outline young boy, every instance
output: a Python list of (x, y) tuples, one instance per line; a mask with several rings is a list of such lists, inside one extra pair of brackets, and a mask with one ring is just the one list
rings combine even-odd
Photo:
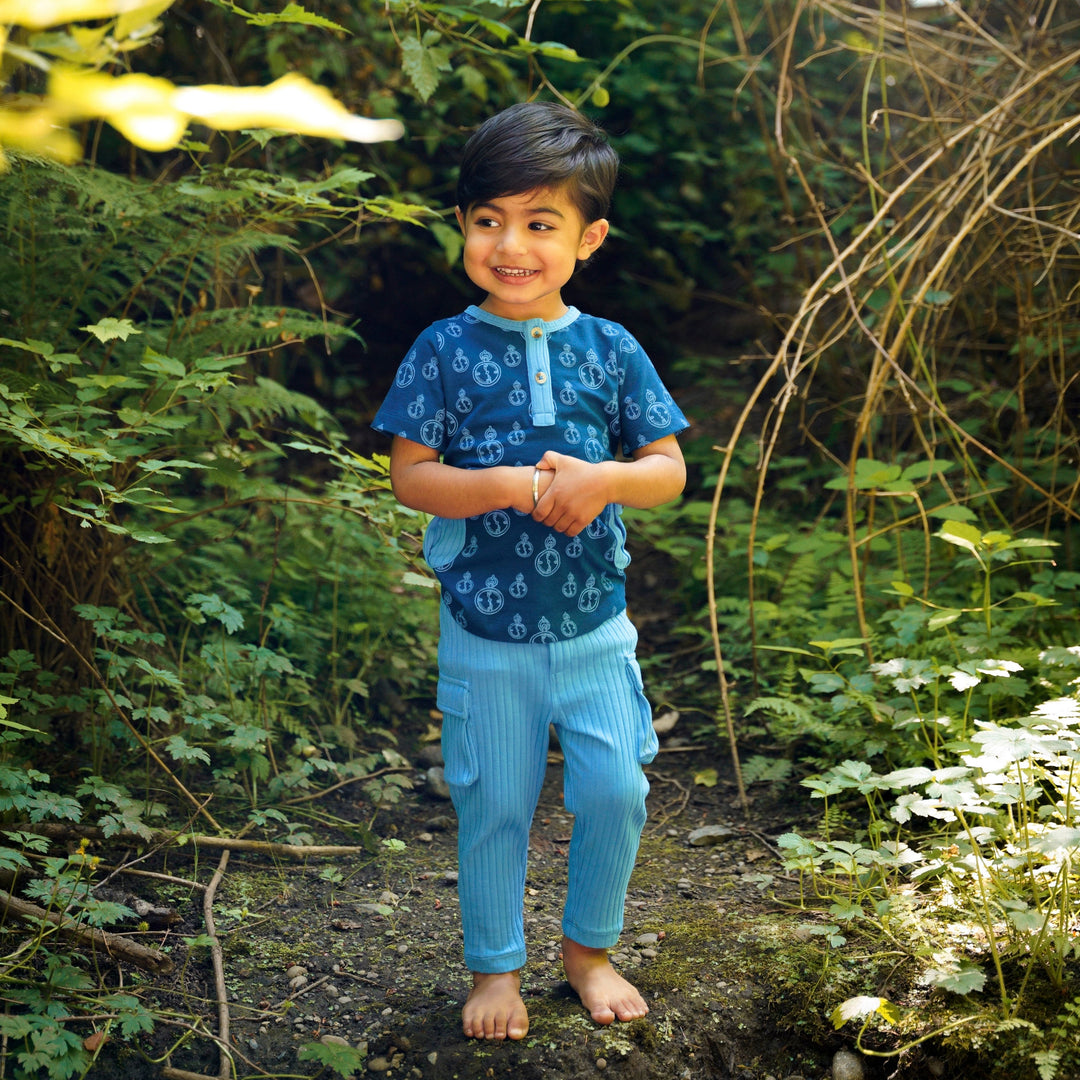
[(568, 107), (538, 102), (514, 106), (484, 122), (465, 147), (456, 197), (466, 275), (486, 294), (480, 305), (428, 327), (409, 352), (373, 425), (393, 436), (390, 470), (394, 493), (404, 505), (432, 514), (423, 550), (441, 585), (438, 704), (442, 711), (445, 770), (459, 820), (459, 886), (466, 960), (474, 982), (462, 1014), (466, 1037), (521, 1040), (529, 1027), (518, 974), (526, 959), (522, 909), (529, 831), (545, 772), (549, 727), (554, 724), (565, 759), (564, 804), (575, 815), (563, 922), (563, 962), (567, 979), (596, 1023), (633, 1020), (649, 1012), (641, 994), (612, 968), (607, 951), (620, 936), (626, 891), (645, 818), (646, 781), (642, 768), (658, 749), (635, 655), (637, 635), (625, 612), (626, 533), (619, 506), (649, 508), (676, 498), (685, 484), (685, 468), (675, 434), (688, 426), (639, 344), (622, 326), (583, 314), (563, 302), (560, 289), (603, 242), (619, 159), (598, 128)]

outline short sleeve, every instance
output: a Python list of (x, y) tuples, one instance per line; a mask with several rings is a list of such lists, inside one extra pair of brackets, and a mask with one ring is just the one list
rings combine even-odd
[(372, 428), (394, 436), (399, 436), (435, 449), (441, 453), (445, 451), (448, 437), (444, 388), (440, 370), (437, 343), (429, 331), (418, 337), (397, 370), (394, 381), (372, 423)]
[(670, 434), (675, 434), (689, 427), (689, 422), (664, 385), (646, 352), (632, 336), (623, 331), (625, 335), (620, 341), (620, 435), (623, 454), (630, 456), (635, 451)]

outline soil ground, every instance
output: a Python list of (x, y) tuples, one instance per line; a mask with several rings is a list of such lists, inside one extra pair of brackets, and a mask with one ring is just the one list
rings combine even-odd
[[(223, 948), (236, 1076), (314, 1076), (322, 1066), (300, 1048), (318, 1041), (321, 1055), (362, 1051), (351, 1059), (358, 1074), (443, 1080), (502, 1077), (542, 1080), (589, 1078), (692, 1080), (721, 1077), (823, 1080), (840, 1040), (830, 1038), (822, 1016), (835, 1001), (807, 1006), (791, 989), (814, 976), (789, 949), (799, 944), (795, 928), (808, 917), (785, 900), (795, 887), (784, 879), (772, 840), (791, 825), (781, 805), (755, 805), (748, 826), (730, 781), (707, 787), (692, 782), (693, 752), (662, 752), (650, 768), (650, 817), (627, 900), (626, 927), (613, 961), (644, 993), (652, 1009), (647, 1019), (605, 1027), (594, 1024), (564, 980), (557, 946), (571, 819), (562, 806), (562, 766), (555, 753), (534, 822), (525, 905), (530, 961), (522, 980), (531, 1020), (529, 1035), (521, 1042), (483, 1043), (462, 1037), (459, 1014), (469, 981), (462, 962), (456, 882), (456, 823), (450, 803), (434, 793), (422, 768), (413, 773), (416, 786), (375, 818), (373, 854), (359, 859), (321, 859), (294, 866), (234, 853), (215, 898), (214, 911)], [(142, 996), (182, 1015), (200, 1014), (208, 1032), (218, 1028), (208, 949), (186, 947), (182, 939), (204, 932), (200, 894), (151, 879), (124, 879), (146, 901), (172, 905), (184, 921), (156, 939), (172, 949), (177, 969), (166, 978), (141, 977)], [(182, 1032), (161, 1025), (138, 1049), (118, 1043), (93, 1066), (92, 1078), (133, 1080), (159, 1074), (146, 1058), (159, 1058)], [(211, 1039), (190, 1038), (167, 1058), (171, 1068), (217, 1076), (219, 1055)], [(216, 858), (203, 855), (199, 867), (182, 848), (155, 867), (179, 878), (207, 880)], [(345, 797), (330, 809), (341, 819), (365, 821), (373, 808)], [(688, 836), (703, 826), (723, 826), (718, 842), (695, 847)], [(338, 843), (331, 830), (318, 829), (315, 843)], [(867, 1061), (866, 1077), (880, 1076)]]

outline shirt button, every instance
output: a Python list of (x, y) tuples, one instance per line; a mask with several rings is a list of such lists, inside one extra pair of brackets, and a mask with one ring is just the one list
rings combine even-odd
[(534, 339), (539, 339), (543, 337), (544, 332), (541, 327), (533, 327), (530, 332), (531, 337)]
[(546, 381), (546, 374), (542, 371), (538, 371), (535, 375), (535, 380), (537, 384), (543, 385)]

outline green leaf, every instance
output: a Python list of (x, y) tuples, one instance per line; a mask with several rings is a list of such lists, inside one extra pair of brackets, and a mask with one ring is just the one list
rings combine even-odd
[(348, 35), (349, 31), (343, 26), (327, 18), (310, 12), (299, 3), (289, 2), (280, 13), (266, 12), (250, 13), (233, 4), (233, 9), (237, 14), (241, 14), (250, 25), (267, 26), (284, 23), (313, 26), (332, 30)]
[(185, 365), (180, 361), (156, 352), (152, 349), (148, 348), (141, 363), (142, 367), (155, 373), (178, 377), (182, 378), (186, 373)]
[(440, 72), (450, 71), (449, 52), (445, 47), (438, 46), (430, 47), (426, 44), (427, 36), (424, 41), (413, 37), (406, 38), (402, 44), (402, 70), (413, 85), (422, 102), (427, 102), (440, 83)]
[(986, 982), (986, 974), (975, 965), (967, 961), (962, 961), (953, 969), (932, 968), (924, 974), (924, 981), (930, 985), (962, 995), (983, 990)]
[(104, 343), (117, 338), (126, 341), (129, 336), (142, 333), (130, 319), (119, 319), (107, 317), (94, 324), (83, 326), (82, 329), (94, 335), (100, 342)]
[(927, 629), (932, 630), (939, 629), (957, 620), (963, 615), (962, 611), (954, 609), (944, 609), (933, 614), (927, 621)]
[(911, 464), (903, 469), (902, 478), (906, 480), (919, 480), (942, 474), (954, 468), (956, 462), (948, 461), (928, 460)]
[(969, 551), (978, 557), (978, 549), (983, 537), (978, 529), (963, 522), (950, 521), (945, 523), (935, 535), (949, 543)]
[(352, 1047), (333, 1043), (313, 1042), (302, 1045), (297, 1056), (303, 1061), (315, 1061), (339, 1074), (345, 1080), (349, 1080), (364, 1068), (365, 1053)]

